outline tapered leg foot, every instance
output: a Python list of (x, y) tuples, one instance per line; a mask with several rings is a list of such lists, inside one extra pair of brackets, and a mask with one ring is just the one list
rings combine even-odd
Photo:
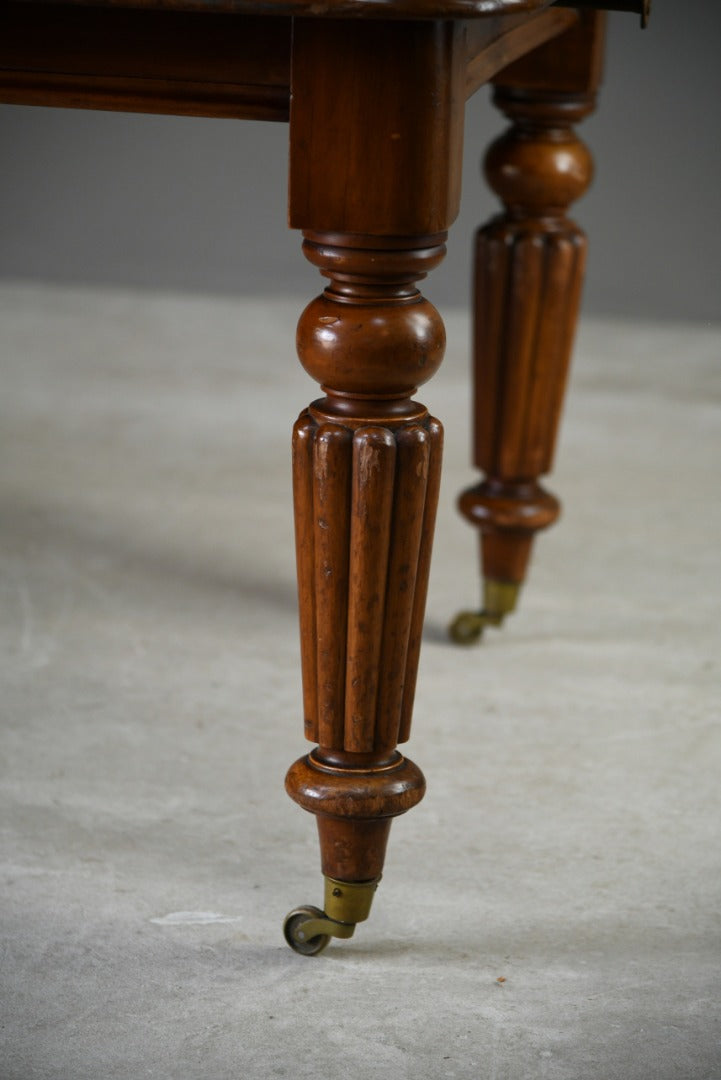
[(480, 529), (480, 552), (483, 577), (483, 602), (480, 611), (461, 612), (450, 625), (449, 633), (457, 644), (469, 645), (478, 641), (486, 627), (500, 627), (507, 616), (515, 611), (530, 559), (535, 533), (549, 526), (559, 515), (560, 507), (557, 499), (536, 483), (506, 484), (485, 481), (463, 493), (459, 500), (459, 507), (466, 518)]

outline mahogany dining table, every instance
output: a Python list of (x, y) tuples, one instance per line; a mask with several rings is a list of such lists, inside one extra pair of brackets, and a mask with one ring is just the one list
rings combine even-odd
[(305, 735), (315, 747), (291, 766), (285, 782), (291, 798), (317, 816), (325, 890), (323, 908), (299, 906), (284, 921), (285, 940), (298, 952), (311, 956), (367, 918), (382, 870), (391, 820), (419, 803), (426, 785), (420, 769), (396, 748), (409, 738), (440, 474), (443, 428), (413, 396), (442, 363), (445, 339), (442, 318), (417, 285), (444, 257), (447, 232), (459, 209), (465, 101), (487, 83), (510, 124), (486, 153), (486, 177), (500, 200), (499, 213), (476, 234), (474, 320), (475, 462), (483, 478), (460, 497), (461, 512), (480, 530), (483, 609), (458, 616), (451, 629), (456, 640), (469, 643), (515, 608), (535, 533), (555, 520), (560, 504), (538, 482), (550, 469), (582, 284), (586, 238), (566, 212), (591, 181), (592, 161), (574, 126), (593, 110), (602, 70), (604, 7), (637, 12), (646, 21), (649, 0), (225, 0), (6, 0), (0, 7), (0, 100), (6, 103), (287, 122), (289, 126), (289, 226), (302, 232), (303, 253), (328, 281), (300, 316), (296, 345), (301, 364), (321, 386), (319, 398), (300, 414), (293, 431), (293, 472)]

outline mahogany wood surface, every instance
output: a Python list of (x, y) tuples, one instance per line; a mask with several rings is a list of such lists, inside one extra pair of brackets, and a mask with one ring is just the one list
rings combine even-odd
[(461, 496), (460, 509), (481, 531), (482, 569), (485, 580), (518, 584), (524, 581), (534, 534), (558, 517), (559, 502), (538, 484), (539, 477), (551, 470), (581, 292), (586, 248), (585, 236), (565, 211), (586, 189), (593, 175), (590, 154), (572, 127), (593, 109), (602, 69), (603, 15), (587, 12), (578, 24), (506, 69), (496, 80), (495, 102), (513, 123), (489, 149), (485, 163), (486, 177), (506, 209), (477, 233), (475, 300), (475, 462), (486, 478)]
[[(290, 101), (290, 51), (294, 20), (289, 16), (228, 13), (178, 10), (164, 5), (79, 5), (70, 0), (10, 0), (0, 6), (0, 102), (243, 119), (288, 121)], [(505, 66), (576, 21), (576, 12), (552, 8), (533, 15), (493, 14), (480, 21), (463, 20), (387, 25), (384, 37), (406, 49), (406, 38), (422, 38), (430, 32), (438, 42), (436, 56), (424, 62), (444, 65), (443, 41), (452, 42), (454, 93), (469, 96)], [(322, 71), (331, 64), (331, 53), (311, 36)], [(309, 37), (304, 25), (318, 20), (295, 20), (295, 33)], [(324, 92), (335, 94), (338, 84), (325, 77)], [(299, 60), (309, 63), (304, 48), (295, 50)], [(394, 63), (394, 57), (386, 44), (386, 63)], [(387, 104), (376, 102), (379, 116)], [(340, 71), (340, 82), (346, 82), (346, 71)], [(369, 84), (361, 92), (372, 92)]]
[(173, 11), (82, 7), (71, 4), (9, 2), (0, 5), (0, 101), (16, 104), (56, 105), (65, 107), (251, 119), (287, 120), (289, 107), (291, 22), (288, 18), (218, 15), (210, 19), (199, 14)]

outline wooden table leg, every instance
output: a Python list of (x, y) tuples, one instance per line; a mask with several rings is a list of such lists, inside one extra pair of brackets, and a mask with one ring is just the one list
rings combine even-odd
[(593, 175), (590, 154), (572, 127), (592, 111), (600, 79), (604, 16), (593, 12), (584, 14), (576, 26), (507, 68), (495, 80), (494, 103), (511, 119), (511, 127), (490, 147), (485, 162), (486, 177), (506, 209), (478, 231), (476, 245), (475, 308), (475, 462), (485, 479), (462, 494), (458, 505), (467, 519), (479, 528), (484, 592), (482, 611), (462, 612), (451, 625), (451, 636), (461, 644), (477, 641), (486, 625), (498, 625), (514, 608), (525, 577), (535, 533), (557, 520), (559, 501), (539, 484), (539, 478), (551, 469), (581, 293), (586, 247), (585, 235), (566, 215), (569, 205), (584, 193)]
[(440, 474), (442, 428), (410, 395), (441, 363), (445, 340), (443, 325), (435, 309), (416, 291), (413, 281), (442, 258), (443, 235), (404, 242), (306, 233), (304, 249), (308, 258), (331, 276), (331, 285), (304, 312), (298, 327), (298, 351), (305, 368), (323, 385), (327, 395), (302, 414), (294, 430), (294, 481), (306, 737), (320, 745), (291, 768), (286, 781), (288, 792), (301, 806), (317, 815), (323, 873), (326, 878), (325, 914), (304, 908), (291, 913), (285, 931), (290, 943), (317, 950), (331, 936), (350, 936), (356, 922), (366, 917), (382, 868), (391, 819), (419, 802), (426, 787), (420, 770), (395, 749), (409, 736)]
[(452, 59), (458, 32), (454, 26), (431, 24), (320, 23), (308, 19), (295, 28), (291, 125), (291, 224), (304, 230), (304, 254), (330, 282), (300, 317), (296, 344), (302, 365), (321, 385), (324, 395), (301, 414), (294, 431), (293, 460), (304, 701), (305, 735), (317, 746), (291, 766), (285, 784), (292, 799), (317, 816), (325, 890), (324, 908), (298, 907), (285, 920), (285, 939), (299, 953), (318, 953), (332, 937), (351, 937), (356, 923), (366, 918), (382, 870), (391, 820), (417, 804), (426, 788), (421, 770), (396, 749), (409, 738), (440, 474), (442, 428), (412, 396), (440, 365), (446, 343), (442, 319), (415, 284), (443, 259), (447, 224), (457, 210), (461, 150), (462, 70)]

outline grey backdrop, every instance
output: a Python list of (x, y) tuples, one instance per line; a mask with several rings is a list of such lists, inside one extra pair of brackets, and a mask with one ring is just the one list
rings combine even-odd
[[(0, 136), (4, 150), (0, 184), (0, 277), (99, 283), (244, 294), (279, 292), (311, 296), (319, 279), (300, 254), (298, 236), (285, 228), (287, 125), (8, 107), (0, 109)], [(597, 161), (597, 182), (573, 212), (590, 234), (592, 246), (585, 301), (586, 312), (713, 321), (721, 320), (721, 6), (718, 0), (656, 0), (650, 28), (641, 33), (634, 15), (611, 16), (605, 82), (599, 112), (582, 126)], [(483, 90), (468, 104), (463, 208), (451, 234), (448, 259), (425, 286), (427, 294), (440, 304), (467, 302), (470, 234), (496, 205), (481, 183), (478, 167), (481, 149), (504, 124)]]

